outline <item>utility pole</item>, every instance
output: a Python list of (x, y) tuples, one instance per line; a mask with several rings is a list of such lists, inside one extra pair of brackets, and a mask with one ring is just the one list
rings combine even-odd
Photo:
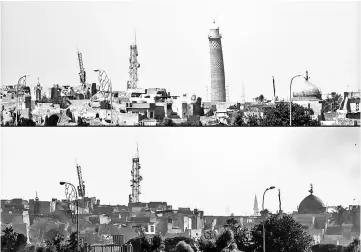
[(283, 213), (282, 212), (281, 203), (281, 196), (280, 189), (278, 189), (278, 193), (279, 203), (279, 214)]
[[(263, 228), (263, 252), (266, 252), (265, 237), (265, 228), (264, 224), (265, 220), (263, 222), (263, 226), (262, 224)], [(272, 186), (268, 188), (264, 191), (263, 197), (262, 204), (263, 215), (264, 213), (264, 201), (265, 195), (268, 190), (271, 190), (275, 188), (276, 187)]]

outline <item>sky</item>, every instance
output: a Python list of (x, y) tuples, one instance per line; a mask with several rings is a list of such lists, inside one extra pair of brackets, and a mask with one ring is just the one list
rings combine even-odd
[(113, 90), (125, 90), (128, 78), (129, 58), (129, 47), (134, 39), (134, 30), (136, 30), (140, 66), (139, 73), (139, 87), (164, 87), (174, 95), (193, 94), (206, 97), (206, 86), (210, 84), (210, 61), (208, 39), (208, 31), (214, 17), (221, 29), (226, 83), (229, 87), (231, 101), (239, 101), (242, 94), (242, 82), (247, 99), (262, 95), (271, 98), (273, 93), (271, 76), (275, 76), (276, 96), (287, 97), (291, 78), (308, 70), (311, 82), (320, 88), (323, 93), (359, 90), (361, 81), (361, 1), (331, 1), (215, 0), (170, 0), (164, 1), (81, 2), (2, 2), (1, 31), (1, 61), (1, 85), (14, 85), (23, 74), (29, 74), (27, 85), (36, 85), (38, 76), (42, 85), (50, 88), (53, 84), (68, 85), (79, 84), (77, 48), (83, 53), (84, 66), (87, 72), (88, 83), (97, 82), (97, 77), (93, 69), (105, 69), (112, 81)]
[(360, 204), (360, 132), (358, 128), (245, 128), (241, 130), (236, 128), (131, 128), (36, 128), (1, 128), (1, 199), (15, 198), (34, 199), (37, 191), (40, 200), (48, 201), (52, 198), (65, 199), (64, 187), (59, 185), (60, 180), (78, 185), (75, 159), (82, 167), (83, 178), (88, 196), (100, 199), (102, 204), (127, 204), (130, 187), (132, 159), (136, 152), (136, 144), (138, 140), (142, 177), (140, 201), (144, 202), (157, 201), (165, 201), (174, 208), (181, 207), (197, 208), (204, 211), (206, 215), (252, 214), (255, 194), (261, 209), (263, 191), (270, 186), (276, 186), (275, 190), (268, 191), (265, 198), (265, 208), (275, 212), (278, 208), (278, 189), (281, 190), (282, 209), (287, 212), (295, 211), (302, 200), (309, 195), (310, 183), (313, 183), (314, 192), (327, 206)]

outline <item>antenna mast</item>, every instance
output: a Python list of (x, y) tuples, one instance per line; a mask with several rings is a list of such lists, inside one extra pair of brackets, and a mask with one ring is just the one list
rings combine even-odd
[(140, 66), (140, 65), (137, 58), (138, 56), (138, 52), (136, 38), (136, 33), (134, 30), (134, 42), (130, 47), (130, 55), (129, 60), (130, 64), (129, 69), (129, 79), (127, 83), (127, 89), (137, 89), (138, 87), (138, 79), (139, 81), (138, 74), (138, 70)]
[(135, 203), (139, 202), (139, 195), (141, 194), (140, 189), (140, 182), (141, 182), (143, 178), (140, 175), (139, 171), (141, 167), (139, 161), (139, 157), (138, 142), (137, 145), (137, 149), (135, 157), (133, 158), (131, 176), (132, 174), (131, 186), (132, 190), (132, 194), (130, 195), (129, 196), (129, 202), (131, 203)]

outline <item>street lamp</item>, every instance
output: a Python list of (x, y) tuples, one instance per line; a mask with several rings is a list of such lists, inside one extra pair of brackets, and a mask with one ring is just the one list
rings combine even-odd
[(78, 196), (76, 188), (73, 184), (66, 182), (62, 182), (64, 181), (58, 183), (61, 185), (65, 185), (65, 193), (66, 197), (69, 202), (74, 201), (74, 197), (76, 201), (76, 219), (77, 237), (77, 251), (80, 252), (79, 239), (80, 239), (79, 234), (79, 205)]
[[(265, 195), (268, 190), (271, 190), (275, 188), (276, 187), (272, 186), (268, 188), (264, 191), (262, 203), (262, 209), (264, 215), (264, 199)], [(263, 252), (267, 251), (266, 250), (265, 245), (265, 231), (264, 220), (263, 223)]]
[(19, 105), (19, 86), (21, 85), (25, 86), (26, 84), (26, 77), (30, 75), (31, 74), (27, 74), (19, 78), (17, 86), (17, 92), (16, 96), (17, 94), (16, 109), (16, 126), (18, 126), (18, 113), (19, 107), (18, 109)]
[(306, 70), (306, 77), (304, 77), (301, 75), (297, 75), (292, 78), (290, 84), (290, 116), (289, 114), (290, 120), (290, 126), (292, 126), (292, 113), (291, 115), (292, 109), (292, 95), (291, 91), (292, 83), (295, 78), (302, 77), (307, 81), (308, 81), (308, 73)]
[[(110, 88), (110, 94), (111, 112), (111, 124), (113, 124), (113, 116), (112, 110), (113, 112), (112, 99), (112, 87), (111, 80), (109, 79), (107, 74), (105, 70), (95, 69), (94, 68), (94, 72), (98, 72), (98, 76), (99, 84), (103, 87), (101, 88), (105, 89), (106, 85), (110, 85), (107, 87)], [(104, 90), (100, 92), (104, 92), (109, 93), (109, 91), (105, 90)]]

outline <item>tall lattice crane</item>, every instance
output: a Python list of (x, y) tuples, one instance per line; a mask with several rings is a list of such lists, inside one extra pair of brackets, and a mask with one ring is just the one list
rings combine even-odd
[(131, 186), (132, 190), (132, 194), (129, 195), (129, 202), (131, 203), (135, 203), (139, 202), (139, 195), (141, 194), (140, 189), (140, 182), (144, 179), (140, 175), (139, 171), (141, 167), (139, 161), (139, 157), (138, 142), (137, 145), (137, 151), (135, 156), (133, 159), (131, 175), (132, 175)]
[(82, 178), (81, 166), (78, 164), (76, 164), (78, 177), (79, 183), (78, 189), (78, 193), (79, 197), (85, 197), (85, 183)]
[(129, 79), (127, 82), (127, 89), (134, 89), (138, 88), (138, 69), (140, 66), (140, 65), (137, 58), (138, 54), (138, 50), (136, 40), (136, 33), (134, 33), (134, 42), (130, 47), (130, 55), (129, 60), (130, 64), (129, 69)]
[(80, 70), (79, 74), (80, 80), (80, 81), (82, 84), (84, 86), (86, 82), (86, 73), (83, 65), (82, 54), (78, 49), (77, 51), (79, 64)]

